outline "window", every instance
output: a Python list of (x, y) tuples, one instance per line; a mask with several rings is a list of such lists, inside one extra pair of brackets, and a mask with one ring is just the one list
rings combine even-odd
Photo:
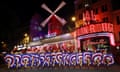
[(112, 9), (115, 10), (119, 10), (120, 8), (120, 0), (111, 0), (112, 5)]
[(106, 4), (101, 6), (101, 11), (103, 12), (105, 12), (109, 9), (107, 9), (107, 5)]
[(117, 24), (120, 24), (120, 16), (117, 16), (116, 18)]
[(98, 14), (98, 8), (96, 8), (95, 10), (94, 8), (94, 13), (97, 14)]
[(105, 17), (101, 20), (103, 20), (103, 22), (108, 22), (108, 17)]
[(78, 9), (81, 9), (82, 8), (82, 4), (81, 3), (78, 7)]
[(94, 3), (98, 2), (98, 0), (92, 0), (92, 3)]
[(83, 15), (81, 14), (79, 14), (79, 19), (83, 19)]

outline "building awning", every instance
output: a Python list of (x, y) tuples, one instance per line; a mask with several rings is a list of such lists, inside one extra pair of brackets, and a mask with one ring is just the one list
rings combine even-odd
[(62, 35), (51, 38), (46, 39), (42, 40), (43, 45), (44, 44), (46, 43), (59, 42), (61, 41), (73, 39), (73, 36), (69, 33)]

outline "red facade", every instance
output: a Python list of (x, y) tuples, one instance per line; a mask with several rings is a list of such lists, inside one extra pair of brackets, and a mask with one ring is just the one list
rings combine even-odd
[[(115, 9), (115, 6), (120, 6), (115, 4), (117, 4), (117, 0), (86, 0), (87, 1), (89, 1), (89, 8), (94, 11), (95, 19), (97, 23), (101, 23), (105, 22), (113, 24), (113, 33), (116, 44), (117, 45), (119, 45), (120, 43), (120, 7), (116, 7)], [(84, 2), (85, 0), (80, 0), (76, 0), (75, 3), (75, 9), (76, 23), (75, 21), (76, 28), (77, 28), (81, 27), (84, 23), (83, 17), (83, 13), (85, 9)], [(112, 52), (115, 56), (115, 61), (120, 64), (120, 55), (117, 53), (120, 53), (119, 49), (115, 48), (118, 46), (112, 48)]]
[(52, 16), (52, 17), (49, 22), (48, 25), (48, 34), (55, 33), (57, 34), (55, 35), (60, 35), (62, 32), (62, 24), (54, 17), (56, 16)]
[[(95, 18), (96, 22), (105, 22), (112, 23), (114, 26), (114, 33), (113, 31), (115, 38), (115, 42), (120, 42), (120, 9), (116, 9), (116, 10), (113, 9), (114, 5), (115, 4), (111, 4), (113, 3), (111, 2), (115, 0), (95, 0), (97, 1), (93, 0), (89, 0), (91, 1), (90, 4), (90, 9), (94, 11)], [(85, 9), (84, 4), (83, 6), (84, 0), (76, 0), (75, 3), (75, 10), (76, 22), (75, 21), (76, 25), (77, 29), (78, 28), (82, 25), (80, 24), (84, 24), (82, 20), (83, 20), (83, 13)]]

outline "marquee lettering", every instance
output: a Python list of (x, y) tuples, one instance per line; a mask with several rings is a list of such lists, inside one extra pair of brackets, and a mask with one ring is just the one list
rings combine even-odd
[(76, 30), (77, 37), (78, 36), (83, 35), (91, 33), (105, 32), (113, 32), (113, 24), (107, 23), (101, 23), (99, 24), (93, 24), (87, 25)]
[(90, 25), (90, 31), (89, 29), (90, 33), (96, 32), (95, 31), (95, 26), (94, 25)]

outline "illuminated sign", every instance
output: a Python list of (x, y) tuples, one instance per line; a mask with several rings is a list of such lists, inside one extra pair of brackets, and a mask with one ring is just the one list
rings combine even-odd
[(47, 53), (35, 54), (30, 54), (14, 55), (10, 54), (6, 55), (4, 59), (5, 59), (6, 63), (8, 64), (8, 68), (23, 67), (29, 67), (27, 66), (34, 67), (32, 66), (42, 67), (47, 66), (47, 67), (51, 66), (55, 66), (57, 64), (66, 66), (64, 65), (77, 65), (83, 63), (81, 64), (86, 64), (90, 63), (88, 64), (93, 65), (96, 63), (96, 60), (98, 64), (102, 64), (109, 65), (114, 64), (114, 60), (112, 54), (108, 54), (96, 53), (87, 52), (81, 53), (64, 53), (60, 52), (54, 53), (55, 52), (51, 53)]
[(37, 41), (41, 39), (38, 37), (33, 37), (33, 41)]
[(56, 36), (56, 32), (52, 33), (51, 33), (45, 36), (46, 38), (55, 37)]
[[(102, 36), (109, 37), (110, 40), (110, 44), (114, 46), (115, 46), (115, 42), (113, 33), (96, 33), (92, 34), (89, 34), (77, 37), (79, 38), (77, 39), (82, 39), (94, 37), (92, 38), (96, 37), (100, 37), (98, 36), (102, 37), (100, 36), (104, 37)], [(78, 42), (79, 42), (79, 41), (78, 40)]]
[(113, 32), (113, 24), (107, 23), (101, 23), (99, 24), (90, 24), (80, 28), (76, 30), (77, 37), (78, 36), (79, 36), (91, 33), (105, 32)]

